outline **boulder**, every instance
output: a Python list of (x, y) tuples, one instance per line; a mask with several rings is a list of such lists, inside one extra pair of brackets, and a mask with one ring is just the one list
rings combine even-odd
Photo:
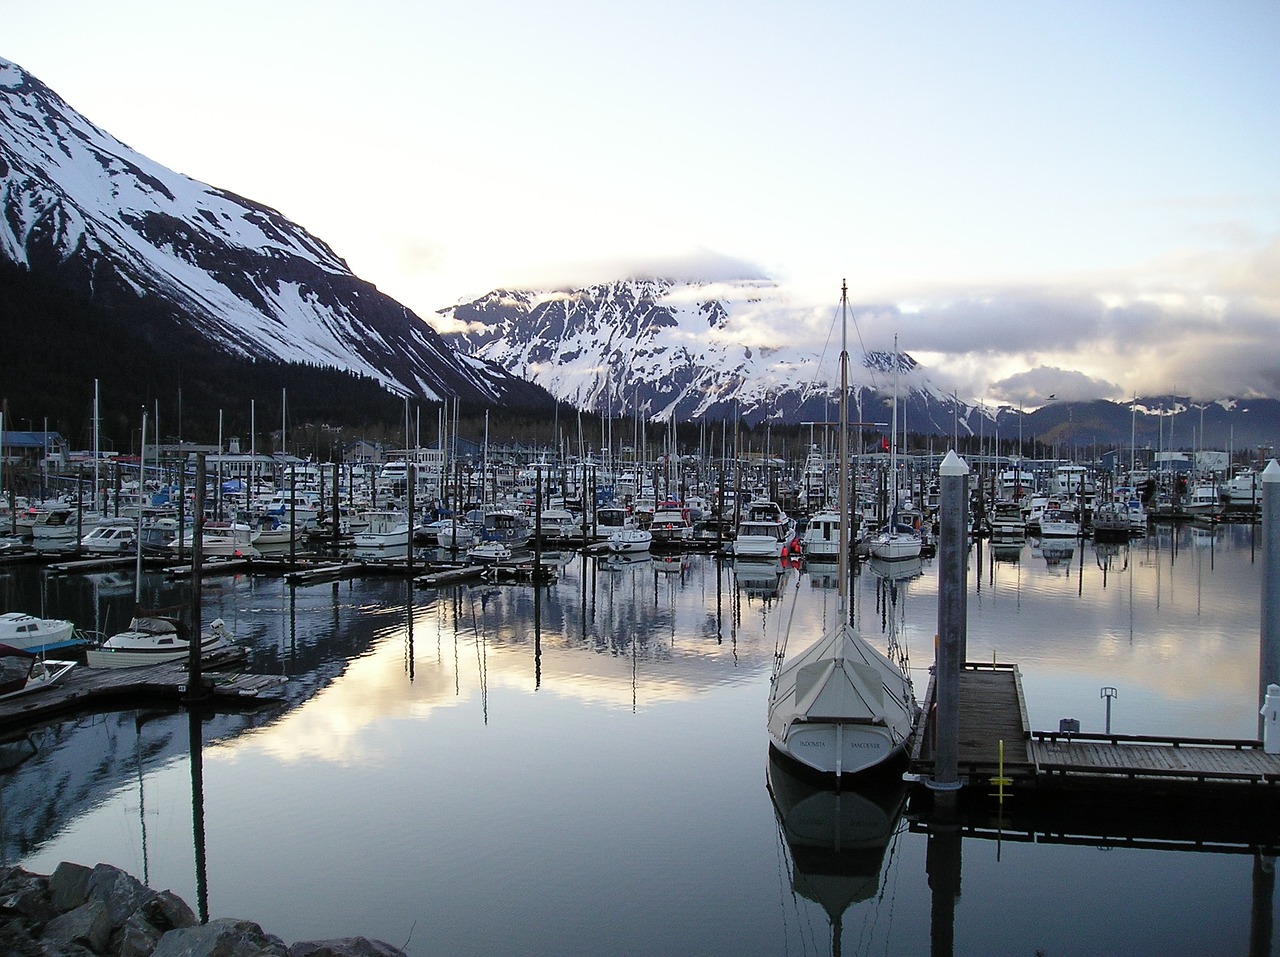
[(161, 932), (193, 926), (198, 923), (196, 915), (185, 901), (169, 889), (154, 894), (142, 903), (139, 912), (146, 921)]
[(132, 876), (112, 865), (99, 864), (93, 868), (86, 885), (87, 894), (90, 899), (100, 900), (105, 906), (113, 929), (121, 927), (133, 912), (137, 910), (154, 892)]
[(250, 921), (233, 919), (218, 919), (202, 925), (172, 930), (162, 935), (151, 957), (287, 957), (287, 948), (280, 938), (265, 933), (259, 925)]
[(85, 903), (88, 897), (88, 882), (92, 870), (86, 866), (69, 862), (61, 862), (49, 879), (49, 894), (54, 907), (60, 912), (66, 912), (74, 909)]
[(305, 941), (296, 943), (289, 948), (287, 957), (406, 957), (403, 951), (379, 940), (371, 940), (362, 936), (319, 941)]
[(12, 867), (0, 877), (0, 919), (9, 920), (16, 918), (35, 925), (42, 925), (56, 916), (58, 912), (50, 900), (47, 877), (31, 873), (19, 867)]
[(91, 899), (83, 904), (50, 920), (44, 930), (44, 940), (59, 943), (73, 943), (80, 944), (96, 952), (104, 951), (111, 938), (113, 927), (108, 915), (106, 906), (101, 900)]

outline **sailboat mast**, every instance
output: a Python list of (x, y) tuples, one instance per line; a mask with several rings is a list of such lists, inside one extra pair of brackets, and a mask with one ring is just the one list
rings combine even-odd
[[(141, 603), (142, 546), (144, 529), (145, 483), (147, 412), (143, 406), (141, 428), (141, 444), (139, 464), (138, 512), (136, 529), (135, 556), (135, 606)], [(178, 529), (180, 535), (183, 529)]]
[(846, 621), (848, 616), (848, 571), (851, 514), (849, 506), (849, 481), (847, 473), (848, 453), (848, 365), (847, 336), (847, 280), (842, 280), (841, 305), (842, 336), (841, 340), (838, 463), (839, 494), (838, 498), (840, 518), (838, 529), (838, 592), (840, 621)]
[(890, 520), (891, 534), (896, 531), (898, 504), (897, 449), (898, 393), (898, 339), (895, 334), (892, 358), (894, 371), (894, 381), (891, 423), (890, 464), (889, 492), (890, 496)]

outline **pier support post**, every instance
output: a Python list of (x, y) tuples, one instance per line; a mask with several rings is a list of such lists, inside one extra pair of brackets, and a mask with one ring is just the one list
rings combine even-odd
[(966, 566), (968, 537), (968, 465), (952, 449), (939, 467), (941, 489), (940, 502), (938, 636), (934, 683), (936, 696), (934, 766), (934, 776), (929, 786), (941, 791), (954, 791), (961, 786), (958, 771), (959, 730), (959, 673), (966, 658), (967, 596)]
[[(1269, 684), (1280, 684), (1280, 464), (1273, 458), (1261, 475), (1261, 513), (1262, 561), (1259, 694), (1260, 701), (1264, 698)], [(1263, 727), (1260, 716), (1259, 735), (1261, 739)]]

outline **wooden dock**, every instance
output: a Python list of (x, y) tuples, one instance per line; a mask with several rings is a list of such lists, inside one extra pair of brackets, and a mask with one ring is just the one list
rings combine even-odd
[[(1267, 754), (1258, 740), (1030, 731), (1019, 671), (1016, 665), (967, 663), (960, 672), (958, 771), (967, 791), (984, 796), (997, 791), (995, 779), (1003, 775), (1007, 793), (1050, 798), (1081, 791), (1151, 797), (1210, 790), (1249, 791), (1251, 796), (1280, 801), (1280, 755)], [(931, 680), (923, 705), (923, 716), (913, 747), (908, 773), (923, 781), (934, 775), (935, 711), (936, 682)]]
[[(108, 710), (134, 704), (180, 704), (193, 699), (188, 692), (188, 673), (184, 661), (129, 668), (90, 668), (82, 665), (74, 669), (60, 685), (0, 702), (0, 732), (21, 728), (75, 713)], [(286, 678), (276, 675), (247, 674), (229, 670), (211, 670), (240, 661), (243, 655), (231, 660), (211, 658), (203, 664), (201, 703), (216, 709), (227, 709), (265, 703), (282, 698)]]

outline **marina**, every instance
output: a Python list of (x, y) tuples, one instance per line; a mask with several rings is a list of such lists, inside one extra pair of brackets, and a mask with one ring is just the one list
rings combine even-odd
[[(875, 953), (928, 953), (940, 911), (924, 865), (955, 841), (964, 896), (955, 902), (952, 953), (1078, 952), (1121, 934), (1162, 953), (1246, 952), (1258, 890), (1251, 869), (1278, 846), (1274, 814), (1217, 813), (1152, 810), (1101, 815), (1096, 801), (997, 799), (998, 743), (1028, 729), (1021, 763), (1006, 744), (1005, 776), (1031, 773), (1084, 765), (1083, 749), (1144, 742), (1256, 742), (1259, 546), (1255, 526), (1164, 526), (1123, 545), (1076, 540), (1068, 557), (1048, 557), (1033, 536), (1012, 548), (974, 540), (969, 555), (969, 655), (973, 676), (1012, 688), (1015, 662), (1026, 716), (975, 751), (966, 770), (980, 780), (952, 831), (901, 782), (885, 796), (847, 789), (833, 821), (844, 828), (824, 852), (808, 810), (832, 792), (789, 783), (769, 758), (765, 719), (770, 670), (780, 634), (820, 634), (837, 614), (834, 575), (819, 564), (738, 562), (710, 552), (670, 556), (563, 553), (549, 583), (435, 582), (365, 572), (307, 584), (243, 567), (203, 581), (203, 618), (223, 617), (248, 648), (238, 672), (276, 677), (269, 698), (246, 709), (202, 711), (204, 872), (194, 865), (189, 728), (175, 701), (82, 715), (11, 733), (2, 783), (5, 860), (45, 872), (61, 860), (108, 860), (197, 901), (203, 887), (212, 915), (247, 915), (296, 939), (362, 933), (401, 943), (418, 920), (409, 953), (504, 953), (533, 947), (590, 952), (622, 933), (641, 951), (697, 948), (710, 953), (761, 953), (808, 946), (829, 952), (837, 903), (844, 953), (875, 940)], [(864, 637), (883, 648), (891, 636), (908, 650), (918, 695), (926, 702), (938, 606), (937, 561), (857, 565), (852, 617)], [(0, 600), (107, 630), (128, 620), (133, 583), (118, 571), (62, 572), (27, 564), (0, 569)], [(144, 600), (168, 605), (190, 585), (159, 570), (145, 572)], [(865, 889), (835, 902), (820, 890), (832, 866)], [(994, 927), (984, 913), (1012, 896), (1026, 916)], [(1108, 738), (1099, 688), (1119, 688)], [(1093, 904), (1095, 894), (1134, 902), (1123, 913)], [(528, 905), (494, 913), (492, 895)], [(1063, 717), (1080, 721), (1079, 734), (1058, 734)], [(1213, 908), (1203, 906), (1202, 887), (1215, 887)], [(1049, 908), (1060, 916), (1051, 925), (1033, 917)]]

